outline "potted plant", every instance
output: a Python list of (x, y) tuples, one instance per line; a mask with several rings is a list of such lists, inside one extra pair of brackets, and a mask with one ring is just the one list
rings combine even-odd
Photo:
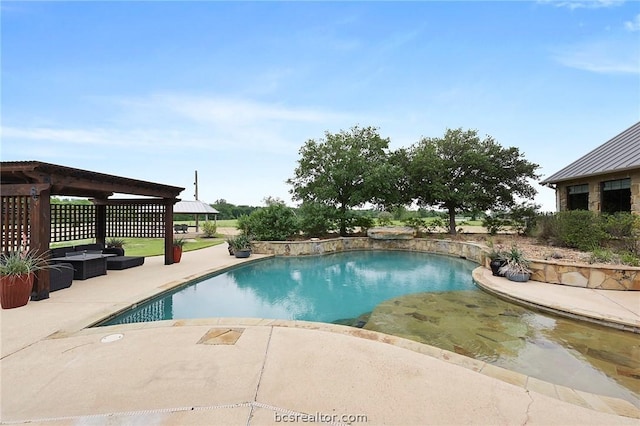
[(493, 276), (505, 276), (499, 272), (500, 268), (507, 263), (506, 254), (499, 245), (497, 249), (494, 247), (492, 242), (489, 243), (490, 250), (488, 254), (489, 260), (490, 258), (489, 266), (492, 272)]
[(125, 244), (125, 240), (120, 238), (109, 238), (106, 242), (106, 246), (109, 248), (123, 248), (124, 244)]
[(44, 269), (48, 266), (42, 257), (32, 252), (21, 250), (0, 255), (0, 304), (3, 309), (10, 309), (20, 307), (27, 304), (31, 295), (35, 275), (35, 271)]
[(235, 244), (235, 236), (230, 236), (226, 238), (226, 241), (228, 245), (228, 249), (229, 255), (233, 256), (234, 254), (234, 248), (233, 248)]
[(529, 268), (529, 260), (525, 257), (523, 252), (517, 246), (513, 246), (510, 250), (505, 253), (506, 264), (499, 268), (499, 273), (502, 273), (508, 280), (519, 282), (525, 282), (529, 280), (532, 271)]
[(229, 239), (228, 240), (230, 251), (232, 250), (236, 258), (248, 258), (251, 254), (251, 238), (245, 234), (241, 234), (236, 236)]
[(174, 238), (173, 243), (173, 255), (174, 263), (179, 263), (181, 259), (183, 248), (186, 242), (184, 238)]

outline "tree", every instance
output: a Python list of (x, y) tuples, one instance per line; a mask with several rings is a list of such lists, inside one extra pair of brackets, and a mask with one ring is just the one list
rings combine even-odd
[(407, 172), (411, 197), (421, 206), (434, 206), (445, 209), (448, 213), (450, 234), (455, 235), (456, 231), (455, 213), (507, 209), (516, 205), (516, 198), (532, 199), (536, 192), (528, 180), (539, 178), (535, 172), (539, 166), (526, 160), (516, 147), (504, 148), (488, 135), (482, 141), (478, 136), (476, 130), (464, 130), (460, 129), (447, 129), (443, 138), (424, 138), (410, 148), (408, 152)]
[(401, 173), (401, 168), (388, 161), (389, 155), (388, 149), (389, 139), (380, 138), (376, 128), (370, 127), (362, 128), (355, 126), (348, 131), (342, 130), (334, 135), (325, 131), (325, 138), (318, 141), (312, 139), (307, 141), (300, 150), (300, 158), (293, 177), (286, 182), (294, 186), (291, 192), (295, 200), (317, 203), (337, 208), (341, 235), (345, 237), (349, 218), (348, 212), (352, 208), (362, 206), (367, 203), (380, 204), (392, 202), (396, 184)]

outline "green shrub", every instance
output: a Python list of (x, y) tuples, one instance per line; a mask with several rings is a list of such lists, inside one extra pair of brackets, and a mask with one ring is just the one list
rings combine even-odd
[(632, 253), (639, 254), (638, 241), (640, 237), (640, 216), (627, 212), (619, 212), (614, 214), (602, 214), (601, 219), (602, 230), (607, 234), (608, 244), (616, 247), (623, 251), (627, 251)]
[(298, 216), (298, 225), (303, 234), (308, 237), (320, 237), (327, 234), (331, 230), (336, 228), (336, 218), (335, 209), (319, 203), (305, 202), (299, 208), (297, 212)]
[(490, 235), (495, 235), (499, 232), (504, 231), (507, 227), (511, 225), (510, 221), (507, 214), (503, 212), (495, 212), (490, 215), (488, 213), (482, 221), (482, 225), (486, 228)]
[(608, 263), (613, 260), (615, 256), (613, 252), (609, 249), (599, 248), (595, 248), (592, 252), (588, 263)]
[(559, 227), (558, 220), (555, 213), (545, 213), (537, 215), (535, 222), (535, 229), (534, 233), (538, 240), (545, 243), (553, 242), (557, 244), (560, 242), (559, 233)]
[(368, 216), (358, 216), (354, 218), (352, 222), (354, 227), (358, 227), (362, 230), (360, 231), (365, 233), (371, 228), (375, 225), (375, 220), (372, 218)]
[(388, 212), (384, 211), (379, 213), (377, 219), (379, 227), (380, 226), (388, 226), (392, 225), (393, 221), (393, 215)]
[(262, 241), (283, 241), (294, 235), (298, 234), (299, 228), (294, 211), (282, 202), (272, 202), (266, 207), (255, 210), (246, 218), (242, 217), (238, 220), (238, 225), (245, 235), (251, 235), (255, 240)]
[(415, 232), (418, 236), (422, 234), (423, 230), (426, 230), (427, 226), (426, 221), (423, 219), (416, 217), (409, 217), (411, 218), (404, 219), (403, 222), (406, 226), (413, 228)]
[(625, 251), (625, 252), (620, 253), (620, 260), (623, 264), (636, 267), (640, 266), (640, 258), (636, 255), (633, 253)]
[(594, 248), (599, 247), (606, 238), (606, 233), (601, 229), (599, 215), (593, 212), (584, 210), (575, 210), (573, 211), (565, 211), (557, 213), (558, 227), (558, 243), (568, 247), (575, 248), (584, 251), (589, 251)]
[(205, 238), (211, 238), (215, 237), (217, 230), (217, 226), (214, 222), (206, 221), (201, 225), (201, 227), (202, 231)]
[(250, 235), (251, 233), (251, 221), (248, 215), (242, 215), (238, 217), (236, 226), (242, 233), (246, 235)]
[(437, 218), (432, 219), (427, 226), (426, 229), (428, 233), (439, 233), (446, 232), (450, 229), (445, 221), (445, 220), (439, 217), (435, 217)]
[(537, 210), (539, 209), (539, 206), (534, 204), (526, 204), (524, 203), (513, 208), (509, 213), (510, 225), (514, 228), (519, 235), (531, 236), (533, 234), (536, 227)]

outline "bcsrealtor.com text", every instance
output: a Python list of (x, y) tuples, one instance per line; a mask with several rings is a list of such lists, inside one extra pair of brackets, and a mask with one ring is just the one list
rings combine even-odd
[(367, 416), (362, 414), (329, 414), (317, 412), (312, 414), (302, 413), (276, 413), (274, 415), (274, 421), (277, 423), (343, 423), (347, 424), (362, 423), (366, 423), (368, 420)]

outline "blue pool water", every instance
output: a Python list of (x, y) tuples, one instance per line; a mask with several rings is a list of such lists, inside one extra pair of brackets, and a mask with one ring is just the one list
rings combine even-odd
[(298, 258), (274, 258), (247, 265), (207, 278), (143, 305), (102, 325), (109, 325), (145, 321), (215, 317), (256, 317), (260, 318), (333, 322), (341, 319), (354, 318), (371, 311), (377, 305), (385, 300), (410, 293), (427, 292), (443, 292), (475, 289), (470, 273), (476, 265), (468, 260), (424, 253), (384, 251), (362, 251)]

